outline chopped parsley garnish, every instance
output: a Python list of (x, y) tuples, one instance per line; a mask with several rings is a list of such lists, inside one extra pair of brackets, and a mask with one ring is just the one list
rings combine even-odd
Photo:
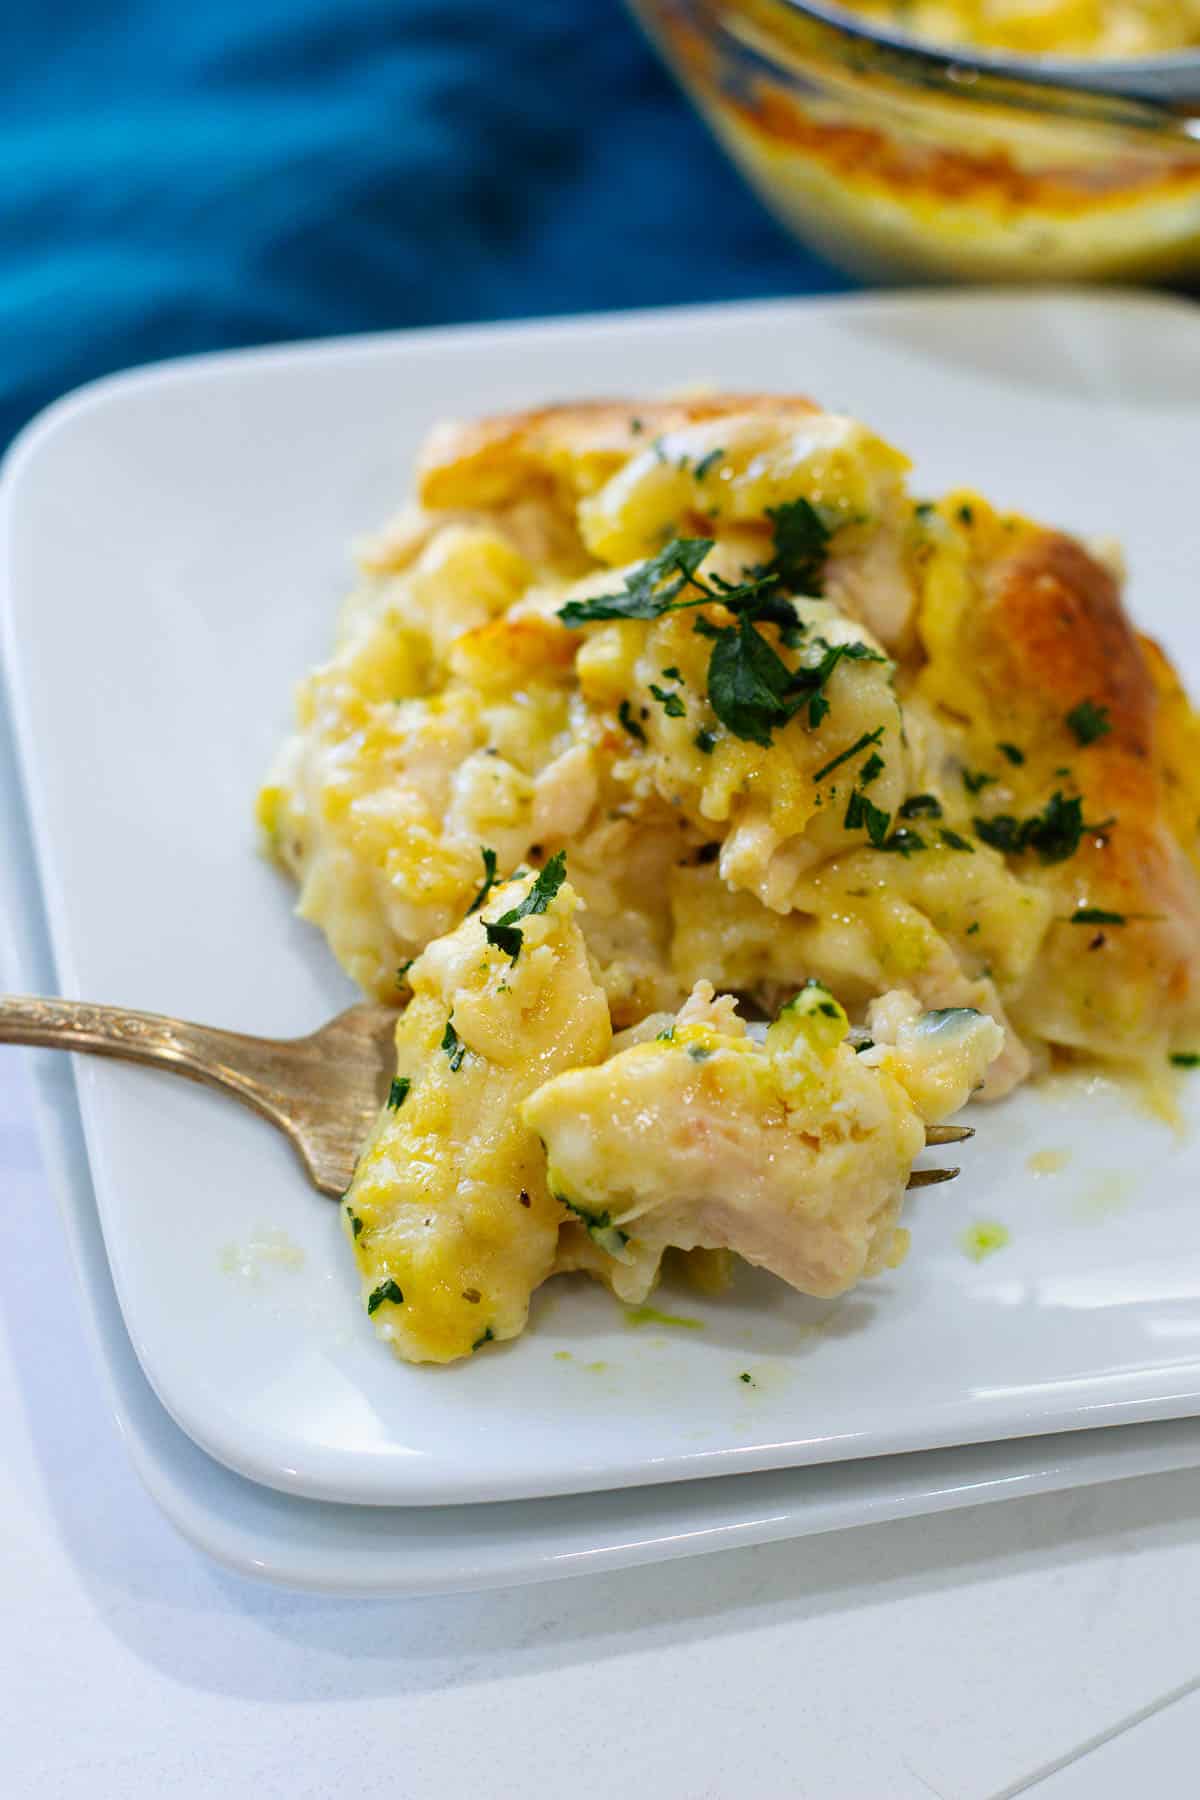
[[(862, 643), (831, 645), (816, 639), (822, 653), (818, 661), (792, 671), (756, 627), (770, 623), (780, 628), (783, 646), (796, 650), (804, 641), (804, 628), (787, 596), (791, 592), (818, 594), (832, 530), (807, 500), (798, 499), (767, 511), (773, 527), (774, 553), (768, 562), (743, 571), (745, 579), (735, 584), (715, 574), (704, 580), (696, 572), (713, 545), (713, 539), (676, 538), (626, 577), (624, 592), (569, 602), (559, 610), (559, 618), (570, 627), (616, 618), (650, 620), (670, 612), (718, 602), (735, 615), (736, 624), (716, 627), (701, 617), (695, 630), (713, 641), (707, 680), (708, 698), (719, 720), (736, 736), (770, 748), (772, 731), (806, 710), (809, 727), (817, 726), (830, 709), (824, 689), (842, 658), (886, 662), (887, 658)], [(618, 716), (633, 736), (644, 737), (624, 702)]]
[(404, 1298), (403, 1293), (396, 1281), (389, 1277), (375, 1288), (368, 1298), (367, 1307), (368, 1315), (372, 1314), (385, 1302), (401, 1304)]
[(721, 723), (736, 736), (770, 749), (773, 728), (787, 723), (795, 709), (789, 705), (790, 670), (745, 614), (740, 614), (736, 626), (708, 629), (715, 640), (708, 670), (708, 700)]
[(451, 1017), (447, 1022), (440, 1047), (447, 1054), (451, 1071), (456, 1073), (463, 1062), (466, 1052), (466, 1046), (461, 1043), (453, 1026)]
[(711, 755), (717, 742), (716, 734), (706, 729), (701, 729), (696, 734), (694, 741), (695, 745), (704, 755)]
[(692, 1044), (687, 1047), (687, 1056), (693, 1061), (698, 1063), (708, 1059), (713, 1054), (712, 1047), (701, 1044)]
[(853, 1047), (856, 1055), (864, 1052), (875, 1047), (874, 1041), (868, 1037), (862, 1039), (855, 1043)]
[(971, 506), (964, 503), (957, 510), (957, 516), (962, 523), (969, 526), (973, 524), (974, 520), (974, 513)]
[(1025, 762), (1025, 753), (1017, 746), (1008, 742), (998, 742), (997, 748), (1013, 766), (1022, 766)]
[(353, 1237), (356, 1241), (361, 1234), (364, 1227), (364, 1221), (348, 1207), (347, 1210), (347, 1216), (351, 1224)]
[(1051, 864), (1066, 860), (1075, 854), (1084, 833), (1101, 833), (1115, 822), (1112, 818), (1091, 825), (1084, 820), (1081, 797), (1066, 798), (1057, 790), (1041, 812), (1021, 821), (1010, 815), (999, 815), (989, 820), (977, 818), (973, 821), (975, 831), (982, 841), (1005, 853), (1016, 854), (1033, 849), (1043, 863)]
[(974, 920), (967, 928), (965, 935), (975, 935), (979, 933), (981, 928), (979, 920)]
[(1111, 732), (1112, 726), (1108, 707), (1098, 706), (1089, 699), (1082, 702), (1066, 715), (1066, 723), (1081, 746), (1088, 746)]
[(936, 796), (927, 793), (910, 796), (900, 806), (898, 816), (904, 819), (925, 818), (941, 819), (942, 815), (942, 807)]
[(739, 1381), (745, 1384), (754, 1385), (752, 1375), (746, 1371), (742, 1371), (739, 1376)]
[(977, 794), (985, 787), (996, 782), (997, 777), (988, 773), (972, 771), (964, 767), (962, 771), (962, 778), (964, 785), (971, 794)]
[(479, 910), (486, 901), (497, 880), (497, 856), (494, 850), (485, 846), (480, 846), (485, 875), (484, 883), (467, 910), (469, 915)]
[(719, 720), (736, 736), (770, 748), (772, 730), (807, 710), (808, 726), (817, 727), (830, 710), (825, 690), (831, 675), (843, 659), (883, 662), (888, 660), (861, 642), (829, 644), (820, 639), (814, 641), (823, 650), (818, 662), (790, 670), (743, 611), (734, 627), (714, 627), (701, 619), (696, 628), (715, 640), (708, 673), (708, 698)]
[(407, 1077), (394, 1077), (391, 1082), (386, 1104), (389, 1110), (398, 1110), (404, 1103), (411, 1089), (411, 1080)]
[[(670, 1043), (675, 1041), (675, 1029), (673, 1025), (656, 1034), (655, 1040), (657, 1042)], [(563, 1204), (570, 1204), (568, 1201)]]
[(1076, 924), (1099, 926), (1124, 926), (1128, 920), (1126, 915), (1097, 908), (1081, 907), (1072, 914), (1068, 922)]
[(585, 1226), (589, 1234), (600, 1248), (607, 1250), (611, 1254), (629, 1242), (629, 1235), (613, 1223), (611, 1213), (607, 1209), (599, 1213), (592, 1213), (560, 1193), (555, 1196), (561, 1204), (578, 1217)]
[(664, 677), (671, 680), (678, 681), (682, 681), (682, 676), (680, 671), (675, 665), (663, 668), (661, 672)]
[(820, 782), (833, 771), (865, 749), (878, 744), (883, 736), (884, 727), (881, 725), (871, 732), (862, 734), (856, 742), (817, 771), (812, 778), (814, 782)]
[(663, 707), (665, 713), (671, 717), (682, 717), (686, 715), (686, 709), (683, 699), (677, 692), (664, 690), (651, 682), (649, 689), (651, 694)]
[(696, 465), (694, 472), (694, 477), (697, 482), (703, 482), (708, 474), (724, 456), (725, 452), (723, 448), (715, 448), (706, 454)]
[(407, 979), (408, 973), (416, 959), (412, 958), (397, 968), (396, 975), (396, 983), (398, 987), (402, 988), (407, 985)]
[(697, 605), (716, 596), (702, 583), (695, 580), (696, 571), (715, 541), (707, 538), (677, 539), (669, 542), (659, 554), (643, 563), (628, 576), (622, 593), (569, 602), (560, 609), (558, 617), (571, 628), (594, 621), (614, 619), (654, 619), (673, 609), (685, 588), (692, 586), (700, 590), (700, 597), (683, 604)]
[(943, 845), (951, 850), (970, 854), (974, 853), (973, 847), (968, 840), (955, 831), (942, 825), (939, 829), (940, 839)]
[(544, 914), (561, 887), (566, 872), (566, 852), (561, 850), (548, 860), (519, 904), (507, 911), (494, 923), (483, 922), (488, 943), (508, 955), (514, 964), (518, 959), (524, 936), (518, 928), (519, 921), (527, 917)]
[(622, 699), (618, 709), (618, 717), (621, 724), (629, 735), (644, 744), (646, 740), (646, 736), (641, 724), (634, 718), (628, 699)]
[(898, 826), (879, 847), (888, 852), (901, 854), (906, 858), (910, 855), (927, 849), (926, 841), (916, 832), (906, 826)]
[(780, 581), (793, 592), (818, 595), (832, 533), (821, 516), (808, 500), (801, 497), (775, 508), (767, 508), (767, 515), (772, 523), (775, 552), (772, 565)]
[(641, 418), (635, 416), (630, 419), (629, 428), (632, 434), (639, 435), (644, 431), (644, 424)]
[(976, 834), (983, 842), (1003, 853), (1017, 854), (1025, 847), (1023, 838), (1024, 824), (1012, 815), (999, 815), (989, 820), (974, 818), (973, 823)]
[(844, 828), (848, 830), (865, 829), (872, 846), (883, 847), (890, 823), (890, 814), (872, 803), (861, 791), (856, 790), (851, 794), (844, 820)]
[(1171, 1053), (1169, 1060), (1173, 1066), (1190, 1069), (1200, 1067), (1200, 1053), (1186, 1052)]
[(471, 1347), (472, 1352), (476, 1351), (485, 1344), (489, 1342), (495, 1341), (495, 1336), (490, 1324), (478, 1339), (474, 1341)]
[(879, 756), (877, 752), (873, 752), (861, 768), (858, 775), (858, 783), (861, 788), (869, 785), (876, 779), (886, 766), (883, 758)]

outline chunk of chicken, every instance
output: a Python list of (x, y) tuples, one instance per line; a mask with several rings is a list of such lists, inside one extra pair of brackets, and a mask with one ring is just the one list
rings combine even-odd
[(633, 1044), (600, 1065), (551, 1078), (524, 1102), (523, 1118), (546, 1144), (551, 1189), (583, 1226), (604, 1260), (590, 1259), (621, 1299), (638, 1303), (652, 1290), (667, 1247), (729, 1249), (811, 1295), (833, 1296), (902, 1259), (908, 1238), (897, 1226), (911, 1164), (924, 1145), (924, 1126), (961, 1107), (1001, 1049), (1004, 1035), (993, 1021), (967, 1009), (924, 1015), (908, 996), (890, 995), (875, 1008), (876, 1043), (857, 1056), (847, 1039), (847, 1017), (825, 987), (811, 982), (784, 1008), (759, 1045), (748, 1033), (728, 996), (714, 1000), (711, 985), (702, 981), (673, 1023), (652, 1041)]

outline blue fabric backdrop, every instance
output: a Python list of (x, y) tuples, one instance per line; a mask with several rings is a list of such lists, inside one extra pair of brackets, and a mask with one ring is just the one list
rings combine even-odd
[(199, 0), (9, 0), (0, 38), (0, 442), (49, 399), (90, 376), (147, 359), (208, 348), (375, 328), (842, 287), (843, 279), (787, 240), (727, 165), (616, 0)]

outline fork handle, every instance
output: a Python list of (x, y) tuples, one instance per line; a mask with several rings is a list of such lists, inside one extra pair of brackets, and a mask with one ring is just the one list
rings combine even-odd
[(161, 1068), (233, 1094), (279, 1124), (279, 1091), (261, 1079), (265, 1041), (171, 1017), (116, 1007), (53, 998), (0, 996), (0, 1042), (94, 1054)]

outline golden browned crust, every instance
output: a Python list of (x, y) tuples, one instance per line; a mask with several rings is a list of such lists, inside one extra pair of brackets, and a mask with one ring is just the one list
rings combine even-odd
[[(1062, 900), (1061, 919), (1051, 930), (1029, 1000), (1046, 1035), (1100, 1049), (1088, 1034), (1120, 1033), (1125, 1052), (1197, 1006), (1200, 895), (1194, 871), (1175, 833), (1168, 789), (1167, 722), (1161, 696), (1180, 691), (1160, 651), (1148, 649), (1129, 624), (1114, 575), (1077, 543), (1057, 533), (1035, 530), (1025, 535), (1012, 556), (994, 563), (982, 582), (979, 606), (966, 618), (963, 650), (979, 688), (988, 694), (995, 737), (1021, 743), (1027, 756), (1015, 782), (1030, 811), (1041, 807), (1051, 792), (1081, 793), (1089, 826), (1077, 853), (1045, 874)], [(1090, 744), (1080, 744), (1067, 716), (1084, 701), (1105, 710), (1110, 728)], [(1068, 922), (1079, 908), (1120, 915), (1126, 925), (1092, 930)], [(1053, 1021), (1073, 1017), (1075, 1038)], [(1089, 989), (1088, 1007), (1078, 1005), (1081, 980)]]
[(421, 504), (429, 509), (501, 507), (538, 486), (565, 484), (577, 494), (589, 491), (660, 435), (696, 423), (746, 413), (783, 417), (806, 416), (819, 409), (806, 398), (769, 394), (725, 394), (650, 401), (602, 400), (569, 403), (474, 421), (451, 421), (436, 427), (425, 444), (418, 466), (417, 487)]

